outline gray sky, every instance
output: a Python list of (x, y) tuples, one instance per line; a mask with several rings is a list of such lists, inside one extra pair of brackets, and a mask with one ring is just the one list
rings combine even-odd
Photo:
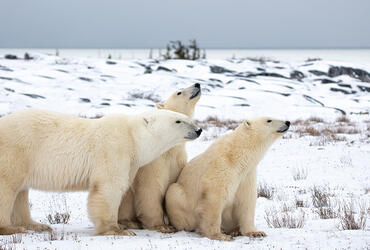
[(186, 0), (22, 0), (0, 0), (0, 47), (5, 48), (152, 48), (165, 47), (169, 40), (187, 40), (196, 38), (201, 47), (208, 48), (370, 48), (370, 0)]

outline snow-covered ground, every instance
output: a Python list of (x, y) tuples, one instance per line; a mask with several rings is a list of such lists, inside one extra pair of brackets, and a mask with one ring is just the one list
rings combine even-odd
[[(251, 239), (247, 237), (237, 237), (231, 242), (212, 241), (192, 233), (179, 232), (174, 234), (164, 234), (143, 230), (135, 230), (136, 237), (92, 236), (93, 226), (88, 218), (86, 206), (87, 193), (83, 192), (61, 194), (32, 191), (30, 196), (32, 217), (36, 220), (48, 224), (47, 215), (66, 211), (71, 217), (67, 224), (51, 225), (56, 233), (52, 235), (32, 233), (13, 236), (0, 236), (0, 248), (39, 249), (196, 249), (274, 249), (367, 249), (370, 244), (369, 221), (362, 230), (341, 230), (340, 223), (341, 210), (334, 219), (319, 219), (320, 208), (311, 197), (315, 190), (320, 190), (329, 197), (334, 213), (345, 204), (353, 203), (357, 219), (364, 210), (366, 219), (370, 217), (370, 77), (370, 61), (357, 64), (340, 61), (326, 61), (322, 60), (286, 62), (266, 59), (201, 60), (195, 61), (171, 60), (167, 61), (147, 60), (109, 60), (93, 58), (65, 58), (40, 54), (31, 54), (32, 60), (9, 60), (0, 55), (0, 115), (27, 108), (40, 108), (89, 117), (121, 112), (136, 112), (152, 109), (155, 102), (163, 100), (176, 90), (198, 82), (202, 85), (202, 96), (195, 113), (195, 119), (204, 124), (207, 116), (216, 116), (222, 125), (214, 127), (210, 125), (198, 140), (187, 144), (189, 159), (204, 151), (216, 137), (226, 133), (230, 129), (228, 119), (238, 120), (265, 115), (296, 121), (288, 134), (274, 144), (259, 166), (258, 182), (273, 194), (268, 198), (260, 197), (257, 202), (256, 223), (258, 229), (266, 232), (268, 236), (262, 239)], [(265, 217), (285, 213), (304, 221), (303, 228), (270, 228)], [(344, 113), (349, 121), (341, 117)]]

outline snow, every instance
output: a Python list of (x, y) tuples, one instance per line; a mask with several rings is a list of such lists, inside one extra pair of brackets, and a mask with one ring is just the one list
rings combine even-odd
[[(294, 125), (289, 133), (274, 144), (258, 166), (258, 181), (274, 188), (275, 193), (272, 199), (258, 198), (256, 212), (256, 225), (259, 230), (266, 232), (268, 236), (262, 239), (253, 239), (246, 237), (237, 237), (231, 242), (212, 241), (195, 233), (179, 232), (172, 234), (164, 234), (146, 230), (133, 230), (138, 236), (130, 237), (106, 236), (93, 236), (93, 225), (87, 216), (87, 192), (63, 193), (50, 193), (32, 190), (30, 196), (32, 218), (48, 225), (47, 215), (54, 212), (70, 212), (71, 218), (67, 224), (53, 224), (55, 240), (50, 240), (49, 234), (32, 232), (18, 236), (0, 236), (0, 246), (19, 249), (161, 249), (306, 249), (366, 249), (370, 244), (369, 222), (363, 230), (339, 230), (339, 219), (320, 219), (311, 200), (311, 190), (316, 187), (329, 189), (333, 199), (340, 201), (353, 201), (357, 204), (364, 204), (369, 219), (370, 194), (368, 190), (370, 181), (370, 149), (369, 130), (370, 94), (357, 86), (370, 87), (370, 83), (345, 75), (334, 77), (313, 75), (309, 70), (327, 71), (332, 66), (344, 66), (362, 69), (370, 73), (370, 64), (323, 60), (310, 62), (300, 61), (254, 61), (245, 59), (223, 60), (217, 59), (193, 61), (174, 60), (164, 61), (141, 59), (125, 60), (107, 60), (99, 58), (60, 57), (35, 53), (32, 60), (6, 60), (0, 54), (0, 116), (27, 108), (40, 108), (89, 117), (122, 112), (130, 113), (152, 109), (156, 100), (164, 100), (175, 90), (199, 82), (202, 86), (202, 96), (195, 111), (195, 119), (202, 120), (212, 115), (222, 119), (242, 119), (268, 115), (293, 121), (300, 118), (305, 119), (315, 115), (324, 119), (322, 126), (347, 127), (355, 126), (360, 132), (356, 134), (344, 134), (344, 141), (325, 141), (323, 137), (301, 136), (296, 130), (306, 125)], [(281, 206), (287, 204), (305, 212), (306, 220), (303, 228), (270, 228), (265, 219), (265, 211)], [(189, 159), (204, 151), (216, 137), (228, 132), (228, 128), (208, 128), (199, 139), (186, 145)], [(307, 178), (294, 181), (293, 174), (299, 168), (307, 172)], [(338, 108), (346, 113), (352, 124), (334, 122), (342, 115)], [(290, 74), (294, 69), (302, 72), (305, 77), (300, 80), (290, 78)], [(260, 72), (276, 73), (284, 77), (250, 76)], [(210, 66), (222, 67), (232, 72), (211, 73)], [(348, 95), (331, 91), (333, 87), (356, 92)], [(301, 209), (294, 206), (296, 199), (302, 200), (304, 205)], [(320, 83), (323, 78), (335, 81), (328, 84)], [(149, 66), (153, 73), (143, 74)], [(351, 88), (342, 87), (337, 84), (349, 84)], [(314, 127), (320, 128), (320, 124), (310, 123)], [(156, 70), (161, 66), (170, 70)]]

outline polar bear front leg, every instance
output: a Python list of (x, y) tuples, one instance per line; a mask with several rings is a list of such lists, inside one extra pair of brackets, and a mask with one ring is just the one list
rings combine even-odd
[(32, 220), (30, 215), (29, 200), (28, 195), (29, 191), (27, 190), (22, 190), (24, 191), (20, 191), (17, 195), (14, 203), (13, 210), (11, 218), (12, 224), (16, 226), (21, 226), (27, 229), (28, 230), (32, 230), (37, 232), (41, 232), (46, 231), (50, 232), (53, 230), (50, 226), (36, 222)]
[(118, 221), (120, 228), (125, 229), (141, 229), (142, 225), (137, 221), (136, 216), (134, 204), (134, 199), (135, 197), (133, 192), (131, 188), (129, 188), (122, 198), (118, 213)]
[(255, 210), (257, 198), (257, 188), (256, 177), (257, 179), (256, 168), (247, 175), (240, 185), (237, 191), (234, 206), (235, 214), (239, 223), (240, 231), (240, 236), (257, 237), (265, 237), (266, 233), (257, 230), (254, 223), (255, 215)]
[(221, 240), (228, 241), (232, 240), (232, 236), (221, 233), (221, 228), (222, 212), (224, 207), (223, 204), (224, 197), (216, 193), (211, 191), (212, 192), (203, 191), (200, 206), (200, 213), (199, 230), (201, 235), (209, 238), (215, 240)]
[(129, 163), (116, 169), (104, 169), (105, 174), (99, 173), (94, 176), (90, 183), (88, 205), (89, 215), (95, 226), (95, 235), (123, 235), (132, 236), (136, 235), (132, 231), (120, 229), (118, 222), (118, 211), (123, 194), (128, 190), (129, 184), (129, 177), (128, 172), (130, 168)]

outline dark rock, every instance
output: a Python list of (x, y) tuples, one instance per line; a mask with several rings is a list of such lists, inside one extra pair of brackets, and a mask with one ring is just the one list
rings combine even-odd
[(5, 71), (12, 72), (13, 70), (7, 67), (0, 65), (0, 70)]
[(363, 82), (370, 82), (370, 73), (364, 70), (355, 68), (339, 66), (332, 66), (329, 68), (328, 75), (331, 77), (336, 77), (342, 75), (347, 75), (351, 77), (359, 80)]
[(173, 69), (172, 70), (167, 68), (163, 66), (158, 66), (157, 71), (164, 70), (162, 71), (173, 72), (177, 72), (177, 70)]
[(265, 92), (277, 94), (284, 96), (287, 96), (285, 97), (292, 95), (288, 93), (284, 93), (273, 91), (265, 90), (262, 92)]
[(312, 63), (308, 63), (300, 65), (303, 67), (304, 66), (310, 66), (314, 64)]
[(250, 105), (246, 103), (242, 103), (244, 104), (235, 104), (232, 106), (238, 106), (245, 107), (249, 107)]
[(322, 81), (320, 82), (324, 84), (333, 83), (337, 83), (337, 82), (330, 79), (316, 79)]
[(131, 107), (132, 105), (131, 104), (123, 103), (118, 103), (118, 105), (123, 105), (124, 106)]
[(325, 107), (325, 105), (321, 102), (317, 100), (316, 99), (311, 97), (312, 96), (304, 95), (303, 96), (304, 98), (312, 103), (319, 104), (323, 107)]
[(257, 82), (246, 78), (240, 77), (236, 79), (241, 80), (253, 83), (258, 85), (262, 85), (261, 84)]
[(152, 70), (150, 66), (146, 66), (145, 69), (144, 74), (151, 74), (152, 72)]
[(237, 89), (241, 90), (245, 89), (245, 87), (240, 87)]
[(105, 106), (110, 106), (110, 103), (104, 102), (99, 104)]
[(48, 79), (56, 79), (54, 78), (49, 76), (41, 75), (37, 75), (40, 77)]
[(326, 76), (327, 74), (327, 73), (322, 71), (316, 70), (310, 70), (307, 72), (309, 72), (315, 75), (316, 76)]
[(295, 79), (301, 81), (305, 76), (303, 73), (297, 70), (295, 70), (290, 73), (290, 77), (291, 79)]
[(352, 86), (349, 84), (339, 84), (338, 82), (338, 86), (346, 88), (350, 88), (351, 90)]
[(209, 78), (210, 81), (215, 81), (220, 83), (224, 83), (220, 80), (215, 78)]
[(15, 92), (13, 89), (9, 88), (4, 88), (5, 90), (11, 92)]
[(358, 85), (357, 87), (362, 91), (365, 92), (370, 92), (370, 87)]
[(275, 77), (279, 78), (290, 79), (280, 74), (274, 73), (264, 72), (260, 72), (262, 73), (252, 73), (247, 75), (247, 77), (265, 76), (270, 77)]
[(218, 88), (223, 88), (223, 86), (219, 84), (214, 84), (208, 83), (207, 86), (209, 86), (213, 88), (220, 87)]
[(65, 73), (70, 73), (66, 70), (60, 69), (56, 69), (56, 71), (57, 71)]
[(115, 78), (115, 76), (109, 75), (100, 75), (100, 77), (113, 78)]
[(80, 98), (80, 102), (89, 103), (92, 101), (88, 98)]
[(331, 87), (333, 88), (330, 88), (331, 91), (336, 92), (340, 92), (344, 94), (350, 94), (352, 93), (348, 91), (343, 89), (337, 88)]
[(263, 68), (257, 67), (256, 69), (260, 71), (265, 71), (265, 69)]
[(10, 81), (14, 79), (9, 77), (4, 77), (0, 76), (0, 79), (5, 80), (9, 80)]
[(8, 54), (3, 57), (6, 59), (14, 60), (19, 58), (15, 55), (9, 54)]
[(45, 97), (40, 95), (35, 94), (23, 93), (22, 92), (23, 95), (36, 99), (45, 99)]
[(226, 68), (219, 66), (213, 65), (215, 66), (210, 66), (210, 71), (213, 73), (230, 73), (234, 72), (234, 71), (226, 69)]
[(79, 79), (85, 81), (90, 82), (94, 81), (92, 79), (85, 77), (79, 77)]
[(195, 66), (193, 65), (187, 65), (188, 68), (193, 68)]
[(116, 62), (112, 61), (106, 61), (106, 64), (113, 65), (118, 64)]
[(240, 100), (246, 100), (246, 98), (234, 96), (228, 96), (222, 95), (225, 97), (227, 97)]
[(285, 67), (279, 66), (274, 67), (277, 69), (285, 69)]

